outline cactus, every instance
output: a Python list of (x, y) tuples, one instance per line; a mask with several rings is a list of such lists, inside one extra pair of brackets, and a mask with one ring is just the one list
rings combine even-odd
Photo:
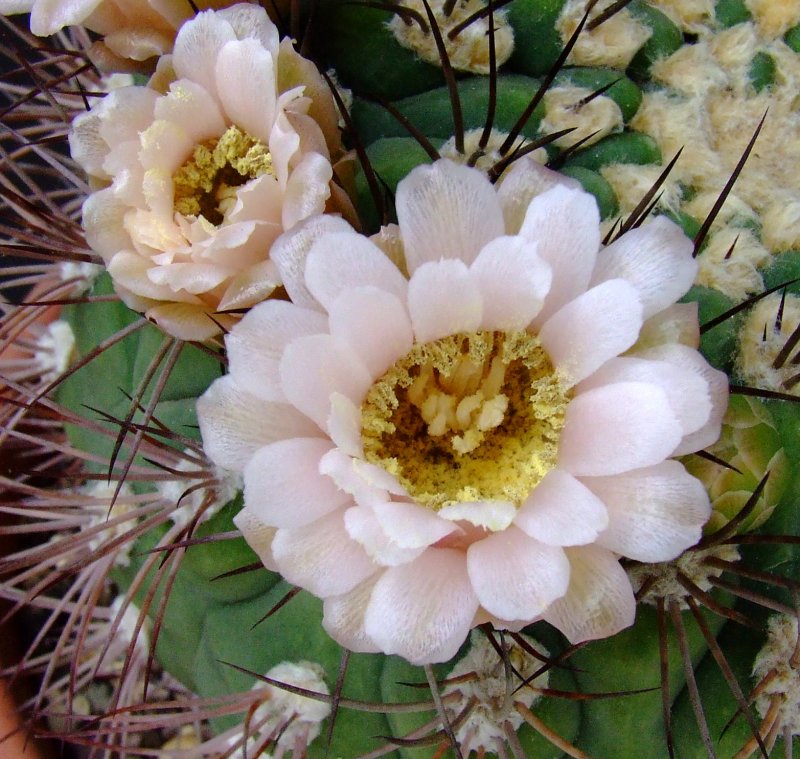
[[(51, 34), (44, 47), (20, 18), (9, 17), (3, 55), (16, 66), (3, 84), (3, 254), (12, 257), (3, 290), (0, 354), (2, 471), (0, 596), (30, 633), (25, 652), (0, 675), (34, 675), (39, 691), (20, 707), (33, 733), (56, 733), (100, 756), (519, 757), (789, 757), (798, 746), (798, 462), (800, 197), (796, 190), (800, 15), (787, 5), (753, 1), (632, 0), (628, 3), (528, 0), (497, 3), (417, 1), (276, 3), (236, 9), (285, 41), (231, 27), (258, 66), (243, 70), (263, 87), (276, 69), (274, 106), (223, 92), (216, 102), (225, 136), (212, 137), (209, 99), (194, 115), (199, 147), (187, 152), (168, 89), (179, 78), (186, 102), (211, 80), (203, 58), (186, 53), (198, 40), (180, 32), (200, 12), (192, 5), (142, 22), (158, 40), (160, 59), (126, 55), (101, 14), (80, 19), (33, 0), (30, 27)], [(676, 351), (700, 346), (704, 384), (688, 385), (686, 404), (711, 400), (728, 378), (732, 399), (717, 438), (679, 452), (693, 488), (705, 488), (712, 511), (703, 531), (663, 561), (603, 548), (636, 593), (634, 624), (600, 635), (573, 636), (554, 607), (565, 588), (519, 624), (481, 607), (455, 654), (418, 658), (355, 636), (345, 645), (331, 609), (343, 593), (320, 599), (270, 544), (274, 528), (250, 515), (258, 468), (235, 460), (247, 446), (287, 443), (280, 419), (268, 430), (227, 396), (262, 392), (239, 384), (236, 366), (250, 366), (266, 384), (284, 346), (272, 320), (253, 328), (260, 300), (299, 320), (338, 281), (332, 263), (313, 295), (300, 286), (291, 261), (329, 233), (387, 255), (409, 279), (408, 176), (443, 157), (475, 167), (498, 188), (524, 160), (548, 167), (541, 181), (594, 195), (604, 245), (678, 225), (693, 243), (696, 276), (612, 360), (646, 362), (664, 343)], [(181, 176), (183, 248), (175, 254), (159, 213), (164, 176), (150, 159), (161, 139), (174, 146), (168, 177)], [(486, 390), (480, 418), (454, 439), (471, 455), (507, 408)], [(467, 328), (470, 358), (491, 374), (479, 358), (515, 333)], [(156, 271), (170, 255), (192, 269), (174, 302)], [(305, 374), (340, 376), (341, 364), (319, 360), (295, 375), (299, 405), (314, 391)], [(117, 71), (135, 91), (134, 107), (94, 65)], [(414, 384), (442, 366), (411, 351)], [(441, 300), (456, 305), (462, 274), (453, 266)], [(384, 450), (386, 419), (374, 412), (372, 449)], [(423, 494), (440, 512), (453, 507), (441, 486)], [(260, 329), (275, 339), (261, 356), (250, 342)], [(361, 409), (396, 390), (380, 381)], [(272, 468), (264, 491), (284, 488), (282, 473)], [(644, 480), (619, 509), (646, 500)], [(225, 268), (223, 277), (201, 268), (209, 259)], [(124, 187), (112, 204), (100, 205), (111, 187)], [(651, 270), (660, 290), (678, 286)], [(494, 235), (512, 239), (522, 220)], [(381, 302), (387, 323), (398, 298)], [(231, 447), (233, 420), (246, 432)], [(270, 250), (274, 260), (254, 260), (253, 250)], [(256, 196), (268, 177), (281, 187)], [(446, 336), (427, 341), (446, 355)], [(325, 325), (339, 318), (326, 300)], [(123, 6), (103, 0), (110, 19)], [(230, 53), (225, 72), (241, 72)]]

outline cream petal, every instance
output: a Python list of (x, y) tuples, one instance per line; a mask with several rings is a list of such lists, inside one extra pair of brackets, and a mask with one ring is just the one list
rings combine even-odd
[[(95, 9), (100, 4), (102, 0), (74, 0), (70, 2), (42, 2), (42, 0), (27, 4), (27, 10), (31, 10), (30, 28), (32, 33), (38, 36), (49, 36), (54, 34), (64, 27), (82, 23)], [(24, 12), (14, 10), (13, 12)]]
[(315, 425), (286, 403), (270, 403), (253, 396), (241, 387), (229, 374), (214, 381), (208, 389), (197, 401), (197, 414), (205, 452), (214, 463), (224, 468), (241, 472), (253, 454), (264, 446), (282, 439), (300, 437), (305, 438), (320, 434)]
[(332, 393), (331, 398), (331, 414), (328, 420), (327, 427), (329, 435), (337, 447), (347, 455), (351, 457), (363, 458), (363, 447), (361, 435), (361, 416), (360, 407), (356, 406), (350, 399), (339, 393)]
[(460, 260), (449, 259), (433, 263), (425, 263), (414, 272), (408, 286), (408, 306), (417, 343), (425, 343), (449, 335), (461, 332), (473, 332), (480, 328), (483, 311), (483, 299), (465, 264)]
[(156, 119), (170, 121), (180, 125), (187, 133), (193, 145), (218, 137), (226, 131), (226, 123), (219, 109), (217, 101), (199, 84), (188, 79), (182, 79), (172, 83), (166, 96), (159, 98), (155, 104), (154, 115)]
[(137, 308), (130, 302), (126, 300), (127, 305), (137, 310), (144, 310), (146, 318), (155, 323), (164, 332), (185, 341), (191, 341), (204, 342), (216, 336), (233, 325), (231, 318), (223, 315), (212, 315), (208, 306), (183, 303), (164, 303), (142, 308)]
[(279, 368), (282, 388), (287, 400), (324, 429), (331, 412), (331, 395), (335, 392), (342, 394), (359, 405), (372, 383), (371, 376), (355, 353), (346, 345), (328, 335), (312, 335), (295, 339), (284, 349)]
[(397, 268), (378, 247), (366, 238), (350, 230), (342, 233), (332, 232), (318, 239), (310, 250), (306, 264), (305, 280), (309, 291), (324, 308), (329, 309), (343, 291), (358, 287), (373, 286), (393, 295), (401, 301), (405, 302), (408, 283)]
[(235, 270), (214, 264), (188, 263), (174, 263), (167, 266), (153, 266), (148, 269), (147, 275), (151, 282), (159, 286), (165, 286), (175, 293), (181, 290), (197, 295), (201, 295), (215, 288), (235, 274)]
[(411, 350), (414, 338), (409, 317), (403, 304), (393, 295), (375, 287), (359, 287), (343, 291), (329, 307), (330, 332), (336, 338), (349, 345), (359, 356), (371, 374), (373, 379), (378, 379), (399, 359)]
[(408, 564), (387, 569), (376, 583), (365, 613), (364, 625), (367, 636), (386, 654), (398, 654), (413, 664), (437, 663), (451, 659), (465, 640), (478, 607), (478, 603), (467, 574), (464, 553), (449, 549), (429, 549), (414, 561)]
[(264, 301), (280, 284), (277, 268), (272, 261), (267, 260), (250, 267), (230, 278), (228, 282), (224, 293), (217, 307), (219, 312), (240, 310), (249, 308)]
[(563, 380), (569, 385), (574, 385), (587, 377), (607, 361), (625, 351), (635, 343), (642, 323), (642, 310), (635, 288), (623, 280), (612, 280), (601, 284), (582, 294), (555, 313), (542, 327), (539, 334), (542, 344)]
[(700, 343), (700, 335), (698, 317), (698, 303), (676, 303), (661, 311), (645, 321), (636, 344), (631, 350), (633, 354), (663, 344), (678, 343), (694, 348), (698, 348)]
[(272, 544), (273, 555), (285, 580), (307, 590), (318, 598), (341, 595), (350, 591), (377, 571), (378, 567), (369, 557), (361, 545), (350, 538), (344, 526), (344, 510), (338, 510), (306, 526), (292, 529), (278, 529)]
[(419, 504), (399, 501), (389, 501), (372, 505), (373, 511), (385, 534), (398, 546), (411, 549), (430, 546), (457, 529), (455, 524), (439, 517), (436, 513)]
[(267, 146), (275, 117), (276, 97), (276, 75), (273, 58), (256, 39), (246, 39), (227, 42), (219, 51), (216, 63), (216, 89), (227, 118), (241, 129)]
[(331, 512), (352, 503), (351, 496), (338, 488), (331, 478), (320, 473), (320, 462), (323, 456), (332, 449), (331, 441), (318, 438), (293, 438), (280, 440), (256, 450), (244, 468), (244, 496), (249, 508), (264, 522), (279, 528), (297, 528), (311, 523)]
[(440, 160), (432, 165), (419, 166), (398, 184), (396, 195), (396, 210), (403, 241), (408, 269), (412, 274), (423, 264), (443, 259), (459, 259), (467, 264), (471, 264), (482, 248), (492, 240), (504, 234), (504, 225), (498, 200), (490, 182), (482, 173), (446, 160)]
[(688, 291), (697, 275), (698, 263), (692, 255), (694, 246), (692, 242), (677, 225), (665, 216), (659, 216), (645, 226), (631, 230), (599, 253), (591, 284), (595, 285), (608, 280), (621, 278), (631, 283), (637, 290), (644, 309), (644, 319), (648, 318), (674, 303)]
[(291, 299), (296, 305), (319, 310), (321, 305), (308, 290), (305, 279), (306, 262), (309, 252), (316, 241), (327, 235), (347, 232), (354, 234), (352, 227), (340, 217), (327, 214), (307, 219), (279, 237), (272, 246), (270, 256), (278, 267), (285, 288)]
[(140, 141), (139, 160), (145, 170), (158, 169), (163, 169), (172, 174), (190, 157), (196, 145), (192, 135), (180, 124), (170, 120), (155, 120), (140, 134)]
[(107, 188), (91, 194), (85, 201), (82, 209), (83, 221), (87, 242), (91, 248), (101, 256), (108, 263), (115, 254), (122, 250), (132, 248), (132, 242), (125, 228), (124, 221), (128, 206), (118, 201), (112, 188)]
[(474, 526), (496, 532), (504, 530), (513, 522), (517, 512), (516, 506), (512, 503), (507, 501), (479, 501), (475, 502), (460, 502), (444, 506), (438, 510), (437, 514), (440, 518), (453, 522), (466, 521)]
[(331, 164), (325, 157), (316, 152), (306, 152), (290, 174), (283, 197), (282, 222), (284, 229), (290, 229), (302, 220), (323, 213), (330, 194), (329, 184), (333, 175)]
[(669, 561), (700, 540), (703, 525), (710, 514), (709, 498), (702, 484), (695, 478), (689, 475), (681, 464), (669, 459), (657, 465), (610, 477), (582, 478), (583, 482), (605, 502), (609, 515), (609, 527), (599, 537), (597, 543), (618, 554), (644, 562)]
[(373, 504), (385, 502), (389, 496), (387, 492), (366, 482), (356, 472), (353, 459), (337, 448), (333, 448), (322, 456), (319, 467), (320, 473), (329, 477), (341, 491), (346, 492), (358, 505), (371, 507)]
[(234, 525), (240, 530), (248, 544), (268, 570), (278, 572), (278, 567), (272, 555), (271, 545), (277, 530), (273, 527), (265, 524), (248, 509), (246, 504), (233, 519)]
[(215, 68), (219, 52), (225, 44), (236, 39), (236, 35), (230, 25), (218, 14), (208, 11), (200, 13), (182, 26), (177, 35), (172, 57), (172, 64), (177, 77), (189, 79), (200, 84), (213, 97), (218, 97)]
[(154, 283), (149, 276), (149, 272), (153, 267), (151, 262), (143, 257), (127, 251), (122, 251), (114, 256), (108, 264), (108, 271), (116, 283), (121, 285), (133, 293), (141, 297), (164, 301), (177, 301), (199, 305), (199, 299), (187, 292), (176, 292), (170, 287)]
[[(619, 357), (609, 361), (597, 371), (577, 386), (576, 392), (580, 394), (591, 389), (620, 382), (641, 382), (655, 385), (664, 391), (677, 418), (681, 425), (684, 436), (697, 430), (708, 421), (712, 406), (707, 383), (699, 373), (665, 360), (653, 360), (629, 357)], [(690, 353), (700, 357), (694, 350), (680, 346)]]
[(245, 316), (230, 332), (226, 338), (226, 346), (230, 373), (241, 387), (257, 397), (269, 401), (286, 401), (285, 396), (281, 387), (279, 363), (285, 347), (292, 341), (303, 336), (327, 332), (326, 320), (323, 314), (296, 306), (288, 302), (273, 300), (260, 304), (249, 311)]
[(635, 616), (636, 604), (634, 594), (626, 573), (612, 553), (597, 546), (583, 546), (575, 548), (566, 548), (565, 552), (570, 563), (570, 583), (566, 594), (552, 603), (543, 614), (544, 619), (558, 629), (574, 644), (589, 640), (606, 638), (633, 624)]
[(377, 573), (346, 594), (325, 599), (323, 606), (323, 616), (322, 625), (326, 632), (338, 643), (350, 651), (360, 653), (377, 653), (381, 650), (366, 634), (364, 627), (364, 617), (374, 586), (381, 574)]
[(393, 543), (386, 535), (372, 512), (368, 509), (357, 507), (352, 507), (345, 512), (345, 526), (351, 538), (361, 544), (372, 559), (381, 566), (395, 566), (408, 563), (418, 557), (424, 551), (425, 547), (414, 549), (402, 548)]
[(559, 446), (559, 466), (577, 477), (610, 475), (656, 464), (670, 455), (682, 438), (681, 427), (663, 390), (651, 384), (626, 382), (593, 389), (574, 398), (568, 406)]
[(374, 487), (383, 489), (393, 494), (404, 498), (408, 497), (408, 493), (395, 476), (382, 467), (374, 464), (369, 463), (361, 459), (354, 459), (354, 466), (359, 476), (363, 478), (365, 482)]
[[(257, 39), (265, 49), (275, 56), (279, 48), (279, 32), (275, 24), (271, 21), (263, 8), (256, 5), (242, 3), (238, 3), (230, 7), (222, 8), (216, 14), (230, 25), (238, 39)], [(215, 0), (212, 5), (221, 5), (220, 0)]]
[(528, 240), (538, 243), (537, 254), (551, 266), (553, 279), (551, 287), (542, 309), (535, 322), (538, 327), (563, 306), (586, 290), (591, 278), (600, 244), (599, 212), (594, 197), (582, 191), (570, 189), (562, 185), (556, 185), (531, 201), (519, 234)]
[(608, 525), (608, 516), (603, 502), (579, 481), (566, 471), (556, 468), (549, 471), (520, 507), (514, 520), (516, 526), (532, 537), (543, 543), (556, 546), (582, 545), (593, 542)]
[(524, 238), (504, 236), (492, 241), (483, 248), (470, 268), (470, 272), (483, 297), (483, 314), (481, 328), (487, 330), (515, 331), (525, 329), (538, 313), (550, 288), (552, 276), (550, 266), (536, 254), (536, 244), (527, 242)]
[(467, 551), (467, 567), (470, 580), (482, 607), (491, 614), (503, 619), (512, 620), (527, 619), (533, 621), (555, 600), (565, 593), (569, 584), (570, 566), (562, 548), (542, 544), (513, 526), (504, 531), (491, 534), (486, 538), (472, 544)]

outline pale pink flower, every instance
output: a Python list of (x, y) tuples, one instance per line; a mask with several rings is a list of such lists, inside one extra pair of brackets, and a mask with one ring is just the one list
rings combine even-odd
[(89, 245), (103, 257), (122, 300), (172, 334), (186, 340), (204, 340), (233, 324), (239, 317), (218, 312), (241, 310), (265, 299), (281, 281), (268, 252), (275, 239), (302, 219), (324, 212), (331, 194), (330, 150), (338, 150), (335, 107), (322, 79), (311, 64), (300, 57), (259, 6), (240, 4), (224, 10), (203, 12), (180, 28), (173, 55), (161, 59), (158, 78), (172, 81), (164, 94), (152, 87), (134, 86), (110, 91), (91, 111), (75, 120), (70, 141), (73, 155), (100, 188), (83, 204), (84, 225)]
[(254, 308), (226, 338), (230, 370), (198, 402), (205, 451), (219, 465), (243, 471), (245, 505), (236, 522), (265, 565), (324, 600), (324, 626), (331, 636), (351, 650), (401, 655), (415, 664), (452, 658), (474, 625), (487, 621), (512, 631), (544, 618), (575, 642), (607, 636), (633, 623), (635, 598), (619, 557), (654, 563), (672, 559), (697, 541), (711, 508), (704, 487), (673, 457), (708, 446), (718, 436), (727, 396), (727, 377), (709, 366), (697, 351), (696, 307), (674, 303), (689, 289), (697, 269), (689, 239), (663, 216), (602, 248), (597, 205), (591, 196), (531, 161), (518, 161), (497, 189), (478, 171), (445, 160), (413, 170), (396, 189), (398, 228), (410, 277), (403, 274), (372, 242), (333, 217), (311, 219), (277, 242), (273, 254), (293, 303), (272, 301)]

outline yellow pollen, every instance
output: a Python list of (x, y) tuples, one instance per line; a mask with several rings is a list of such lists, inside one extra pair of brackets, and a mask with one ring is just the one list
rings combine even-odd
[(267, 146), (235, 126), (230, 126), (219, 139), (213, 139), (197, 145), (192, 155), (173, 175), (175, 211), (185, 215), (204, 216), (209, 222), (216, 225), (220, 224), (235, 202), (236, 188), (257, 177), (268, 173), (273, 175), (272, 158)]
[(533, 489), (556, 464), (560, 434), (571, 392), (564, 388), (537, 337), (527, 332), (481, 332), (455, 334), (429, 343), (416, 345), (371, 387), (361, 408), (362, 437), (366, 459), (396, 476), (412, 497), (435, 511), (452, 504), (489, 500), (509, 501), (519, 506)]

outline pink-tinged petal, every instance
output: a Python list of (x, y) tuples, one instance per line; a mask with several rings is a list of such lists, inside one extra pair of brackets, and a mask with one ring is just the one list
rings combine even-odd
[(330, 437), (337, 447), (348, 456), (353, 457), (363, 458), (363, 445), (361, 435), (361, 415), (360, 408), (343, 395), (334, 392), (331, 396), (331, 413), (327, 423), (327, 429)]
[(444, 506), (436, 512), (440, 518), (453, 522), (468, 522), (474, 526), (496, 532), (504, 530), (513, 522), (517, 512), (516, 506), (512, 503), (507, 501), (479, 501), (475, 502), (459, 502)]
[(266, 260), (252, 266), (230, 278), (226, 284), (226, 288), (217, 308), (218, 312), (233, 311), (247, 309), (266, 300), (269, 295), (280, 285), (277, 269), (272, 261)]
[(524, 238), (504, 236), (494, 240), (484, 247), (469, 270), (483, 297), (483, 314), (481, 328), (487, 330), (515, 331), (525, 329), (538, 313), (549, 290), (552, 278), (551, 267), (536, 254), (536, 244), (527, 242)]
[(327, 158), (317, 152), (306, 152), (290, 174), (283, 197), (282, 216), (283, 227), (288, 230), (302, 220), (324, 212), (326, 203), (331, 194), (329, 184), (333, 175), (332, 167)]
[(682, 430), (665, 393), (657, 386), (641, 383), (619, 383), (591, 390), (574, 398), (568, 406), (559, 446), (559, 466), (576, 476), (595, 476), (610, 475), (656, 464), (669, 456), (681, 440)]
[(212, 12), (201, 13), (181, 27), (176, 38), (172, 59), (173, 68), (178, 78), (186, 78), (198, 83), (214, 96), (218, 96), (215, 67), (218, 53), (226, 43), (237, 39), (231, 26)]
[(593, 542), (599, 533), (608, 526), (608, 517), (605, 507), (601, 500), (579, 481), (566, 471), (556, 468), (547, 473), (519, 509), (514, 520), (516, 526), (532, 537), (543, 543), (556, 546), (582, 545)]
[(200, 295), (215, 288), (234, 274), (235, 270), (214, 264), (194, 263), (174, 263), (167, 266), (153, 266), (148, 271), (148, 277), (153, 284), (167, 287), (174, 292), (182, 290), (189, 293)]
[[(209, 311), (209, 307), (178, 302), (179, 303), (165, 303), (151, 307), (135, 310), (144, 310), (146, 318), (156, 324), (165, 333), (184, 341), (191, 341), (204, 342), (217, 335), (222, 331), (230, 328), (233, 324), (232, 318), (224, 315), (212, 315)], [(135, 304), (131, 303), (125, 296), (122, 289), (118, 288), (118, 292), (127, 305), (133, 308)]]
[(483, 298), (466, 265), (462, 261), (450, 259), (421, 265), (413, 274), (408, 286), (408, 306), (417, 343), (425, 343), (449, 335), (461, 332), (473, 332), (480, 328), (483, 311)]
[[(708, 421), (712, 406), (708, 390), (708, 384), (699, 373), (666, 360), (653, 360), (629, 357), (618, 357), (608, 362), (592, 375), (578, 385), (576, 392), (580, 394), (591, 389), (621, 382), (639, 382), (653, 384), (664, 391), (679, 422), (684, 436), (697, 430)], [(672, 346), (684, 349), (702, 361), (700, 355), (695, 351), (684, 346)]]
[(582, 187), (578, 181), (543, 166), (530, 157), (526, 156), (515, 161), (495, 186), (504, 217), (506, 233), (516, 235), (520, 231), (530, 204), (533, 199), (555, 186), (563, 186), (568, 189), (582, 191)]
[[(215, 12), (217, 16), (229, 23), (238, 39), (247, 39), (252, 38), (258, 40), (265, 49), (274, 55), (278, 52), (280, 39), (278, 29), (270, 19), (262, 7), (239, 3), (230, 7), (222, 8)], [(218, 0), (206, 0), (206, 4), (215, 7), (223, 4)]]
[(374, 379), (378, 379), (398, 360), (411, 350), (414, 338), (409, 317), (403, 304), (393, 295), (375, 287), (359, 287), (343, 291), (329, 307), (329, 322), (331, 335), (352, 347), (362, 360)]
[(711, 407), (708, 417), (704, 424), (689, 434), (685, 434), (683, 439), (672, 454), (674, 456), (687, 454), (709, 446), (718, 440), (721, 431), (722, 421), (727, 409), (729, 397), (729, 386), (727, 374), (710, 366), (700, 353), (686, 346), (680, 345), (663, 345), (640, 353), (644, 358), (663, 360), (686, 371), (692, 372), (704, 382), (710, 399)]
[(233, 519), (234, 524), (240, 530), (248, 544), (268, 570), (276, 572), (278, 567), (272, 554), (271, 546), (277, 529), (261, 521), (246, 505)]
[(385, 490), (369, 485), (357, 473), (355, 467), (356, 460), (347, 455), (340, 450), (333, 448), (323, 455), (320, 461), (319, 468), (320, 473), (330, 478), (341, 491), (348, 493), (355, 502), (360, 505), (370, 507), (377, 503), (383, 503), (389, 498), (389, 494)]
[(512, 620), (527, 619), (533, 621), (555, 600), (565, 593), (569, 584), (570, 566), (563, 549), (541, 543), (513, 526), (502, 532), (494, 533), (470, 546), (467, 552), (467, 567), (470, 579), (482, 607), (492, 614), (502, 619)]
[(208, 389), (197, 401), (197, 414), (205, 452), (213, 462), (222, 467), (236, 471), (242, 471), (250, 458), (259, 448), (285, 438), (308, 437), (320, 434), (318, 428), (289, 404), (267, 402), (253, 396), (239, 385), (229, 374), (214, 381)]
[(386, 570), (375, 585), (365, 614), (364, 625), (366, 633), (384, 653), (400, 655), (412, 664), (422, 664), (442, 662), (452, 659), (467, 636), (479, 604), (467, 574), (465, 557), (462, 552), (448, 549), (429, 549), (413, 562)]
[(166, 97), (158, 98), (155, 104), (154, 115), (156, 119), (170, 121), (178, 124), (186, 131), (194, 145), (218, 137), (226, 131), (226, 123), (219, 109), (218, 104), (201, 85), (187, 79), (182, 79), (172, 83)]
[(372, 559), (381, 566), (395, 566), (408, 563), (420, 556), (426, 547), (411, 549), (399, 547), (387, 537), (374, 515), (369, 509), (358, 507), (352, 507), (345, 512), (345, 526), (351, 538), (361, 544)]
[(325, 453), (332, 449), (331, 441), (318, 438), (292, 438), (278, 441), (257, 450), (244, 468), (244, 497), (248, 507), (264, 522), (279, 528), (294, 528), (306, 525), (341, 507), (352, 503), (352, 496), (339, 489), (331, 478), (320, 473), (320, 462)]
[(264, 144), (268, 144), (275, 115), (276, 95), (276, 84), (273, 58), (256, 39), (246, 39), (228, 42), (220, 49), (216, 62), (216, 90), (228, 119), (250, 135)]
[[(161, 168), (173, 173), (190, 157), (196, 144), (191, 134), (180, 124), (166, 120), (155, 120), (140, 135), (140, 148), (138, 156), (142, 166), (146, 171)], [(122, 173), (117, 169), (114, 174)]]
[(700, 336), (698, 316), (698, 303), (676, 303), (661, 311), (645, 321), (636, 344), (631, 351), (634, 355), (640, 351), (661, 345), (675, 343), (682, 344), (692, 348), (698, 348), (700, 343)]
[(49, 36), (56, 33), (65, 26), (81, 24), (95, 9), (100, 4), (102, 0), (73, 0), (73, 2), (42, 2), (42, 0), (22, 4), (13, 3), (10, 10), (3, 9), (3, 13), (10, 13), (30, 11), (31, 15), (30, 24), (31, 32), (38, 36)]
[(584, 192), (558, 185), (533, 199), (529, 207), (519, 234), (528, 240), (538, 243), (537, 254), (551, 266), (553, 279), (549, 293), (535, 323), (539, 326), (564, 305), (585, 291), (591, 278), (600, 244), (599, 212), (594, 197)]
[(270, 249), (270, 257), (277, 264), (284, 286), (294, 304), (308, 308), (320, 310), (320, 304), (308, 290), (305, 281), (306, 259), (314, 243), (324, 235), (353, 231), (349, 224), (339, 217), (328, 214), (307, 219), (279, 237)]
[(693, 243), (676, 224), (664, 216), (659, 216), (647, 225), (629, 231), (599, 253), (592, 280), (593, 285), (612, 279), (623, 278), (637, 288), (644, 310), (644, 317), (648, 318), (674, 303), (687, 292), (696, 277), (698, 265), (693, 253)]
[(605, 502), (609, 515), (609, 527), (598, 539), (597, 543), (618, 554), (644, 562), (669, 561), (700, 540), (703, 525), (710, 515), (709, 499), (704, 487), (697, 479), (689, 475), (680, 463), (669, 459), (657, 465), (611, 477), (583, 478), (583, 482)]
[(595, 545), (565, 549), (571, 568), (569, 588), (564, 596), (552, 603), (543, 615), (544, 619), (562, 632), (572, 644), (576, 644), (584, 641), (606, 638), (634, 624), (636, 605), (634, 594), (626, 573), (612, 553)]
[(327, 321), (323, 314), (283, 301), (272, 300), (260, 304), (249, 311), (227, 336), (225, 340), (229, 365), (229, 374), (235, 378), (238, 385), (254, 395), (268, 401), (286, 401), (281, 387), (279, 366), (281, 357), (286, 346), (295, 339), (313, 334), (327, 333)]
[(394, 495), (407, 498), (409, 494), (396, 477), (381, 466), (369, 463), (360, 459), (354, 459), (354, 466), (359, 476), (363, 478), (365, 482), (374, 487), (381, 488)]
[(492, 185), (481, 172), (446, 160), (441, 160), (432, 165), (418, 166), (398, 184), (396, 196), (396, 209), (409, 272), (413, 274), (423, 264), (443, 259), (459, 259), (468, 265), (473, 262), (482, 248), (492, 240), (504, 234), (504, 225), (499, 203)]
[(307, 590), (319, 598), (341, 595), (350, 591), (377, 571), (378, 567), (369, 557), (361, 545), (350, 538), (344, 526), (344, 510), (338, 510), (306, 526), (293, 529), (278, 529), (272, 543), (272, 550), (274, 558), (284, 579)]
[(169, 286), (155, 284), (148, 276), (149, 271), (153, 268), (150, 260), (136, 254), (126, 251), (122, 251), (113, 256), (109, 262), (107, 268), (115, 283), (122, 286), (131, 292), (141, 297), (164, 301), (178, 301), (200, 305), (201, 301), (194, 296), (186, 292), (175, 292)]
[(456, 525), (437, 516), (435, 512), (415, 503), (395, 501), (387, 502), (373, 505), (372, 509), (385, 534), (398, 546), (411, 549), (430, 546), (437, 542), (447, 535), (458, 529)]
[(541, 328), (539, 336), (546, 351), (565, 382), (570, 385), (580, 382), (607, 361), (628, 349), (636, 342), (642, 323), (642, 308), (635, 289), (624, 280), (612, 280), (601, 284), (582, 294), (555, 313)]
[(331, 412), (331, 396), (334, 392), (343, 394), (356, 404), (360, 404), (372, 383), (371, 375), (358, 357), (348, 346), (328, 335), (312, 335), (296, 339), (285, 348), (279, 367), (282, 388), (287, 400), (324, 429)]
[(115, 197), (113, 188), (106, 188), (90, 195), (83, 204), (83, 223), (88, 245), (95, 251), (108, 263), (119, 251), (132, 248), (131, 239), (124, 226), (124, 219), (129, 207)]
[(374, 575), (346, 594), (325, 599), (323, 606), (323, 616), (322, 625), (326, 632), (338, 643), (350, 651), (360, 653), (377, 653), (381, 650), (366, 634), (364, 627), (364, 617), (374, 586), (381, 575), (379, 572)]
[(373, 242), (351, 231), (340, 233), (329, 233), (317, 240), (309, 252), (306, 267), (305, 279), (309, 291), (324, 308), (329, 309), (343, 291), (358, 287), (372, 286), (392, 294), (402, 302), (406, 299), (407, 281), (397, 268)]

